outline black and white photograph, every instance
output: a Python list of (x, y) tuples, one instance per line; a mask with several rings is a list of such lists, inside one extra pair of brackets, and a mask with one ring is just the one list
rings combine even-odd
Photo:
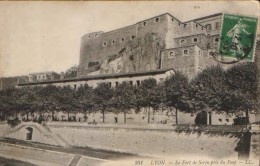
[(259, 29), (260, 7), (258, 1), (0, 1), (0, 166), (206, 166), (260, 166), (260, 34)]

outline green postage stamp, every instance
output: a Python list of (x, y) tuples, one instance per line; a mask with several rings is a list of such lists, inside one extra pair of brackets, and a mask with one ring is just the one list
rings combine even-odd
[(231, 14), (223, 14), (223, 17), (220, 41), (219, 46), (219, 52), (221, 56), (223, 56), (240, 59), (240, 60), (244, 59), (249, 61), (253, 60), (256, 38), (258, 22), (258, 18)]

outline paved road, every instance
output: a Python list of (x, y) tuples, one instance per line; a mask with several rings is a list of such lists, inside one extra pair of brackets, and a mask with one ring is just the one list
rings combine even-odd
[[(48, 145), (39, 143), (29, 142), (25, 141), (6, 138), (0, 138), (0, 143), (5, 143), (35, 148), (40, 149), (66, 153), (69, 155), (74, 155), (74, 157), (70, 163), (69, 164), (68, 162), (69, 166), (73, 166), (77, 165), (77, 164), (82, 157), (84, 158), (85, 162), (90, 163), (94, 166), (95, 165), (99, 165), (99, 163), (109, 160), (114, 160), (123, 159), (130, 159), (138, 157), (140, 158), (142, 157), (132, 154), (128, 153), (124, 153), (111, 151), (98, 149), (94, 149), (89, 147), (70, 147), (68, 148), (57, 146)], [(35, 166), (35, 165), (28, 163), (20, 162), (22, 161), (12, 160), (2, 158), (2, 160), (0, 160), (0, 166)], [(1, 165), (1, 164), (5, 164), (6, 165)]]
[(98, 149), (94, 149), (89, 147), (74, 147), (66, 148), (59, 146), (55, 146), (38, 143), (22, 141), (22, 140), (9, 139), (5, 138), (0, 138), (0, 142), (2, 142), (12, 144), (20, 145), (37, 148), (42, 149), (55, 151), (67, 153), (72, 154), (85, 156), (103, 159), (109, 159), (114, 160), (112, 159), (128, 158), (132, 158), (137, 157), (136, 155), (128, 153), (124, 153), (112, 151)]
[(4, 158), (0, 156), (0, 166), (36, 166), (36, 165), (26, 162), (16, 160)]

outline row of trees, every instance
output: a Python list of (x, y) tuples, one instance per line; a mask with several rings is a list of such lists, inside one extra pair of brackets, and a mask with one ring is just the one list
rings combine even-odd
[(164, 83), (159, 83), (154, 79), (150, 78), (142, 81), (140, 86), (133, 86), (125, 82), (113, 88), (107, 83), (101, 83), (94, 89), (86, 84), (74, 90), (70, 86), (58, 87), (50, 85), (44, 87), (26, 87), (15, 89), (11, 89), (0, 91), (0, 116), (3, 121), (8, 117), (20, 114), (27, 116), (36, 112), (40, 115), (47, 112), (54, 116), (55, 111), (61, 111), (69, 113), (81, 112), (85, 113), (101, 111), (103, 115), (103, 122), (105, 122), (105, 112), (110, 111), (116, 113), (124, 112), (124, 121), (125, 123), (128, 110), (133, 109), (137, 112), (144, 108), (148, 110), (148, 123), (150, 123), (150, 118), (151, 110), (155, 111), (162, 107), (173, 108), (177, 110), (193, 113), (201, 111), (213, 111), (221, 113), (233, 113), (239, 111), (255, 110), (257, 81), (256, 80), (256, 66), (253, 62), (235, 66), (227, 70), (223, 70), (220, 66), (214, 66), (204, 70), (190, 81), (186, 76), (179, 72), (172, 76), (166, 79)]

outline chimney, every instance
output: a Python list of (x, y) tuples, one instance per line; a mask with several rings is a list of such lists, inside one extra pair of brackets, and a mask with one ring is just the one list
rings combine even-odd
[(63, 80), (64, 78), (64, 74), (65, 76), (64, 72), (61, 72), (60, 75), (60, 79)]

